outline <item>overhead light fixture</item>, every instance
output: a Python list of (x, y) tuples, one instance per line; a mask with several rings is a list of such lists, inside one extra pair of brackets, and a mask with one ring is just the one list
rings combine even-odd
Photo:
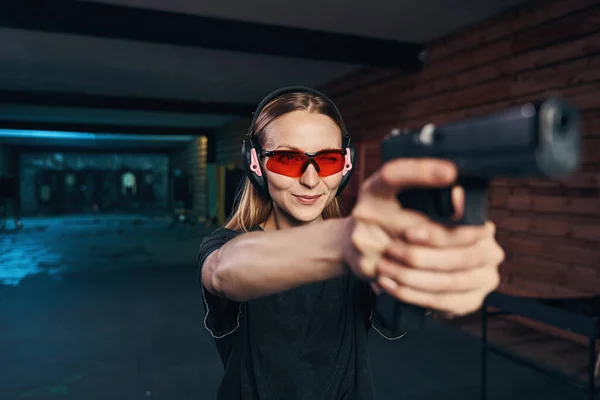
[(196, 136), (186, 135), (159, 135), (137, 134), (122, 134), (100, 133), (69, 132), (55, 131), (33, 130), (0, 129), (0, 138), (19, 138), (71, 140), (104, 141), (137, 141), (148, 142), (152, 141), (157, 142), (187, 142), (193, 140)]

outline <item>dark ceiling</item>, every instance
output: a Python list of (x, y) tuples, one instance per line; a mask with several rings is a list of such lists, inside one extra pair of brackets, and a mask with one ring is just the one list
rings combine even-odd
[(185, 135), (212, 134), (213, 130), (237, 118), (247, 118), (262, 97), (277, 87), (299, 84), (317, 87), (369, 66), (408, 74), (422, 67), (424, 45), (455, 30), (498, 13), (524, 1), (516, 0), (459, 0), (451, 1), (373, 0), (368, 2), (329, 0), (305, 0), (301, 2), (285, 2), (274, 0), (224, 0), (209, 2), (182, 0), (119, 0), (81, 1), (19, 0), (0, 3), (0, 95), (0, 129), (10, 129), (13, 136), (19, 130), (57, 131), (99, 133), (124, 133)]

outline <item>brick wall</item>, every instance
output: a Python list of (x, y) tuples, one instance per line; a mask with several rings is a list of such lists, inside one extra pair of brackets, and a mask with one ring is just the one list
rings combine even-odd
[(534, 2), (457, 32), (430, 45), (428, 65), (421, 73), (406, 75), (378, 69), (371, 69), (347, 79), (334, 82), (322, 88), (333, 97), (341, 110), (360, 150), (358, 177), (344, 196), (352, 202), (359, 182), (378, 167), (380, 158), (378, 140), (394, 127), (417, 128), (428, 122), (440, 124), (494, 111), (551, 94), (559, 94), (574, 103), (583, 113), (583, 169), (568, 180), (557, 182), (546, 182), (534, 180), (514, 182), (500, 181), (494, 182), (490, 191), (491, 217), (498, 226), (498, 239), (507, 251), (507, 260), (503, 265), (501, 290), (512, 294), (551, 297), (597, 293), (600, 289), (600, 200), (598, 194), (600, 187), (600, 6), (597, 0), (556, 0)]

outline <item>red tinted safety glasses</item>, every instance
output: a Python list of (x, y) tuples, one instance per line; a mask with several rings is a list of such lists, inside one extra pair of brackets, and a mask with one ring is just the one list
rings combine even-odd
[(262, 153), (269, 158), (266, 164), (267, 169), (272, 172), (290, 177), (301, 177), (311, 163), (320, 177), (326, 177), (344, 170), (344, 174), (352, 168), (349, 151), (349, 148), (345, 151), (341, 150), (326, 150), (314, 153), (307, 153), (299, 151), (288, 150), (272, 151), (263, 151)]

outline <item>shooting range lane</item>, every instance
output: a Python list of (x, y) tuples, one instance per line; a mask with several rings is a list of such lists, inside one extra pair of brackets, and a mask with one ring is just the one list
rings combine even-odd
[[(222, 367), (202, 322), (201, 296), (196, 282), (195, 253), (201, 237), (184, 227), (168, 230), (169, 220), (114, 216), (106, 216), (98, 220), (88, 217), (24, 219), (24, 230), (0, 236), (0, 261), (4, 270), (13, 272), (10, 277), (4, 277), (0, 286), (0, 345), (4, 368), (0, 380), (0, 398), (4, 400), (68, 398), (81, 400), (180, 399), (212, 399), (220, 378)], [(408, 333), (402, 340), (390, 342), (375, 334), (371, 334), (372, 362), (379, 399), (425, 400), (430, 399), (477, 399), (479, 391), (479, 341), (451, 327), (431, 323), (426, 333)], [(537, 373), (490, 355), (489, 399), (534, 400), (560, 400), (573, 397), (577, 392)], [(32, 262), (39, 271), (30, 272)]]

